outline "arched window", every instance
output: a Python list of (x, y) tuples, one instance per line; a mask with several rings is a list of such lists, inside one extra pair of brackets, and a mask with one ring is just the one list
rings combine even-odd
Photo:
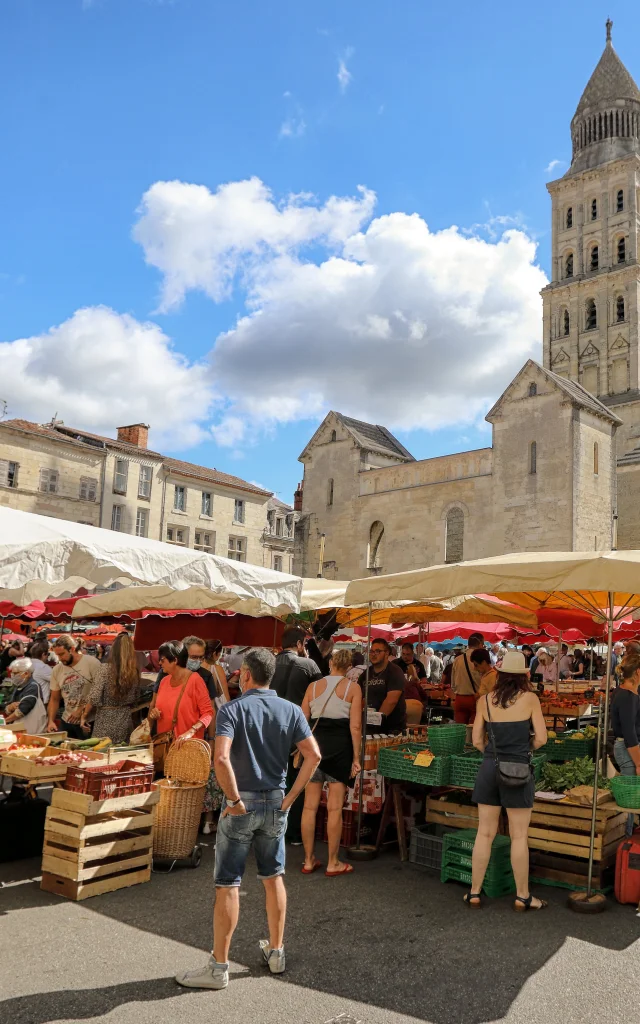
[(624, 209), (624, 192), (621, 188), (617, 193), (616, 200), (616, 212), (622, 212)]
[(598, 214), (598, 208), (597, 199), (593, 198), (591, 205), (591, 219), (596, 221)]
[(337, 433), (335, 429), (331, 431), (331, 436), (330, 438), (331, 442), (335, 442), (337, 439)]
[(618, 296), (616, 299), (616, 322), (624, 322), (625, 318), (625, 302), (623, 296)]
[(569, 335), (570, 331), (570, 317), (569, 312), (566, 308), (563, 313), (562, 320), (562, 330), (565, 337)]
[(568, 229), (572, 228), (573, 224), (573, 212), (572, 207), (569, 207), (566, 212), (566, 228)]
[(530, 397), (536, 396), (537, 392), (537, 385), (534, 381), (529, 384), (529, 390), (528, 392)]
[(626, 241), (624, 237), (618, 238), (617, 247), (617, 263), (624, 263), (626, 260)]
[(332, 507), (334, 498), (334, 482), (333, 478), (329, 478), (327, 485), (327, 505)]
[(598, 475), (599, 469), (599, 454), (598, 443), (594, 441), (593, 450), (593, 471), (594, 475)]
[(565, 260), (565, 277), (568, 278), (573, 277), (574, 269), (574, 257), (572, 251), (566, 255)]
[(585, 306), (585, 330), (595, 329), (597, 326), (597, 311), (595, 301), (592, 299), (588, 299)]
[(451, 563), (458, 562), (463, 560), (464, 529), (464, 513), (462, 509), (454, 507), (447, 512), (445, 524), (445, 563)]
[(599, 266), (599, 248), (597, 244), (593, 245), (590, 251), (590, 269), (593, 271), (598, 270)]
[(534, 441), (530, 443), (529, 450), (529, 474), (536, 474), (537, 470), (537, 443)]
[(381, 554), (382, 555), (381, 547), (384, 534), (384, 524), (380, 521), (376, 521), (371, 525), (369, 537), (368, 552), (368, 557), (367, 561), (369, 569), (376, 569), (382, 566)]

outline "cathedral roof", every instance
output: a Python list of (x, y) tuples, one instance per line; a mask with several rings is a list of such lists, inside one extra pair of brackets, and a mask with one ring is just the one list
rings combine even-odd
[(493, 422), (493, 418), (500, 410), (505, 398), (521, 378), (530, 379), (532, 372), (538, 372), (567, 396), (575, 407), (583, 408), (605, 419), (616, 426), (622, 423), (621, 419), (579, 383), (565, 378), (542, 366), (533, 360), (528, 360), (521, 370), (485, 417), (488, 422)]
[(627, 99), (640, 100), (640, 92), (634, 80), (618, 56), (613, 46), (610, 38), (608, 38), (602, 55), (583, 92), (576, 111), (576, 115), (580, 115), (588, 108), (613, 104), (617, 101)]
[(339, 414), (336, 414), (345, 427), (351, 432), (363, 448), (411, 461), (415, 461), (413, 457), (398, 439), (394, 437), (386, 427), (372, 424)]

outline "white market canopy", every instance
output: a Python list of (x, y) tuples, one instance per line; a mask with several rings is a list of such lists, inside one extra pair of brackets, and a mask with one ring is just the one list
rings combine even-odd
[(84, 588), (106, 587), (116, 582), (126, 587), (100, 597), (118, 607), (112, 614), (142, 607), (229, 610), (255, 616), (282, 616), (299, 611), (302, 580), (280, 572), (149, 539), (20, 511), (0, 506), (0, 600), (23, 606)]

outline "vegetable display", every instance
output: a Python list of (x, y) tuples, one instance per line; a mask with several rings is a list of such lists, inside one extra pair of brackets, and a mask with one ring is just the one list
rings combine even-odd
[(34, 763), (38, 765), (43, 765), (50, 766), (60, 764), (74, 765), (92, 760), (86, 754), (69, 752), (63, 752), (53, 756), (40, 757), (34, 758)]
[[(582, 757), (563, 763), (546, 762), (542, 769), (542, 777), (536, 788), (540, 791), (564, 792), (577, 786), (586, 785), (593, 785), (595, 764), (592, 758)], [(609, 788), (607, 779), (600, 776), (598, 782), (598, 788)]]

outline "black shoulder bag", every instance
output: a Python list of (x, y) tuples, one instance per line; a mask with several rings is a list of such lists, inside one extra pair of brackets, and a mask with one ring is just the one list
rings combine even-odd
[(490, 710), (489, 703), (489, 697), (487, 694), (486, 698), (488, 718), (487, 726), (492, 744), (498, 782), (510, 788), (521, 788), (530, 780), (532, 773), (532, 761), (530, 752), (528, 763), (523, 763), (508, 761), (500, 761), (498, 757)]
[(463, 653), (463, 657), (467, 673), (473, 690), (474, 695), (477, 694), (477, 688), (471, 671), (468, 663), (466, 653)]

